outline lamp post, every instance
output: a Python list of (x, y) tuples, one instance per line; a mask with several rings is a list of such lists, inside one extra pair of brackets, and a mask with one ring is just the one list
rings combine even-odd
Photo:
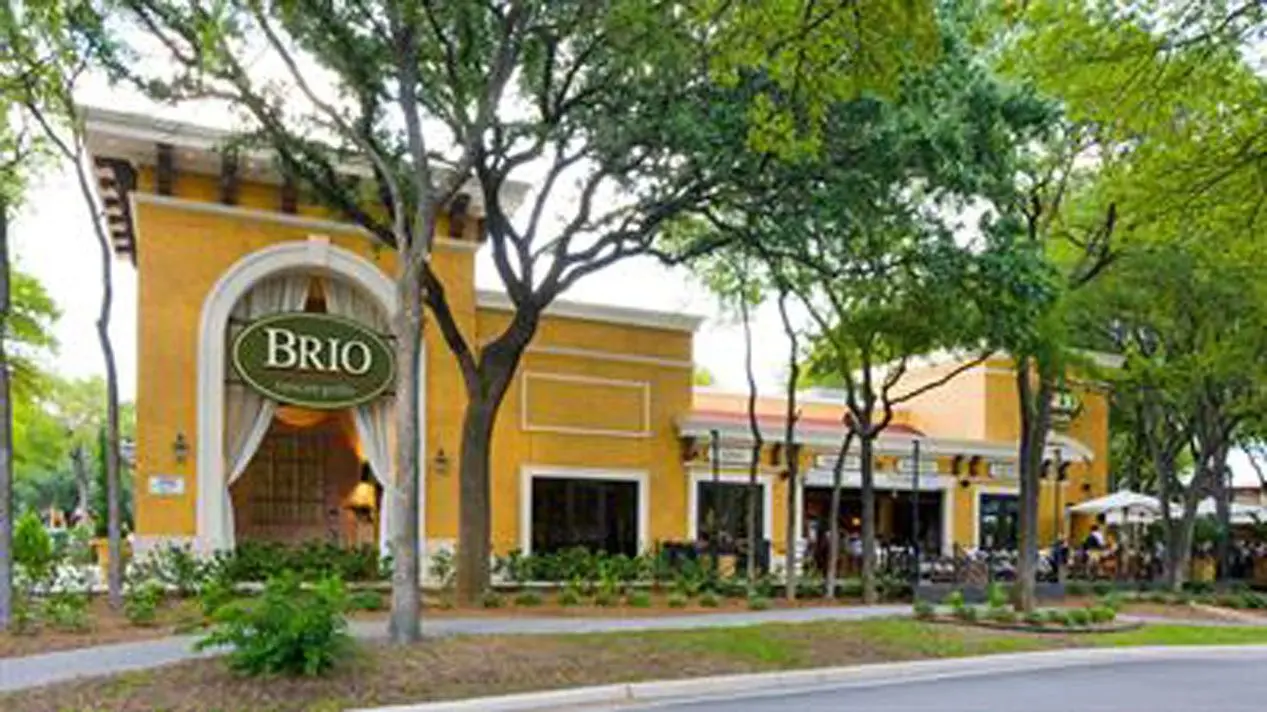
[(1053, 561), (1056, 571), (1057, 583), (1063, 583), (1064, 577), (1064, 568), (1062, 564), (1062, 558), (1059, 552), (1063, 534), (1063, 524), (1061, 496), (1062, 484), (1066, 478), (1063, 468), (1061, 448), (1057, 447), (1055, 451), (1055, 458), (1052, 476), (1054, 511), (1053, 528), (1054, 532), (1053, 541)]
[(712, 476), (713, 482), (712, 497), (710, 501), (709, 518), (710, 527), (709, 538), (709, 546), (714, 572), (718, 570), (719, 563), (718, 558), (719, 553), (718, 546), (718, 533), (717, 501), (719, 496), (720, 468), (720, 431), (714, 428), (710, 433), (710, 448)]
[(921, 562), (920, 519), (919, 497), (920, 487), (920, 439), (912, 439), (912, 551), (913, 555), (912, 576), (912, 597), (916, 596), (921, 574), (920, 567)]

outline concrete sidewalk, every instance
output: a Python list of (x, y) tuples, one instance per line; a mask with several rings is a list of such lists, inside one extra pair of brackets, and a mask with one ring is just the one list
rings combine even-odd
[[(909, 615), (910, 607), (904, 604), (867, 607), (832, 607), (636, 618), (473, 618), (423, 619), (423, 635), (433, 637), (468, 635), (576, 634), (629, 631), (690, 629), (837, 620), (858, 620)], [(199, 636), (177, 636), (161, 639), (99, 646), (14, 658), (0, 658), (0, 692), (14, 691), (84, 677), (101, 676), (151, 668), (214, 655), (216, 651), (194, 652), (192, 646)], [(386, 637), (385, 621), (352, 621), (350, 629), (354, 637), (370, 640)]]

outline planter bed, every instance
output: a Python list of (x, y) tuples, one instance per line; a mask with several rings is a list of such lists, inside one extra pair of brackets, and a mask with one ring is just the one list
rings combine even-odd
[(1087, 626), (1034, 625), (1023, 622), (1007, 623), (986, 620), (974, 621), (967, 621), (948, 616), (939, 616), (931, 619), (921, 619), (923, 622), (981, 628), (1003, 631), (1042, 634), (1095, 634), (1123, 632), (1137, 630), (1145, 626), (1143, 621), (1117, 621)]

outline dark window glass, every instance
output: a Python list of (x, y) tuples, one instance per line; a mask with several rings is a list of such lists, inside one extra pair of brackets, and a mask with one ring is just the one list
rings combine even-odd
[(987, 550), (1011, 550), (1017, 548), (1019, 524), (1019, 503), (1016, 495), (1004, 494), (982, 494), (980, 498), (979, 518), (980, 548)]
[(722, 546), (748, 538), (747, 495), (751, 488), (756, 497), (756, 515), (757, 531), (760, 535), (764, 519), (762, 491), (760, 485), (753, 488), (747, 483), (702, 481), (697, 483), (696, 516), (698, 539), (709, 541), (715, 532)]
[(630, 482), (609, 482), (582, 479), (534, 478), (532, 482), (532, 549), (534, 553), (550, 553), (577, 547), (617, 554), (636, 555), (638, 546), (637, 536), (638, 510), (637, 484)]

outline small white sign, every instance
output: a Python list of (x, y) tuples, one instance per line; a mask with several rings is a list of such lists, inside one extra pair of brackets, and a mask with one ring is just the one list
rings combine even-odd
[(185, 478), (181, 475), (166, 475), (160, 474), (149, 476), (149, 494), (159, 496), (179, 496), (185, 494)]

